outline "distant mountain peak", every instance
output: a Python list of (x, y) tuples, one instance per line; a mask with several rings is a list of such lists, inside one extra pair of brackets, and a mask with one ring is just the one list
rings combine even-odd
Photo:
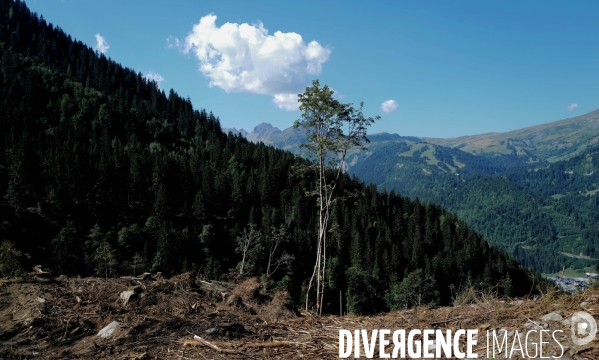
[(254, 127), (254, 128), (253, 132), (258, 134), (271, 133), (279, 133), (282, 131), (276, 127), (273, 127), (271, 124), (267, 123), (262, 123)]
[(254, 131), (263, 131), (265, 129), (269, 129), (274, 127), (271, 124), (263, 122), (263, 123), (260, 124), (254, 127)]

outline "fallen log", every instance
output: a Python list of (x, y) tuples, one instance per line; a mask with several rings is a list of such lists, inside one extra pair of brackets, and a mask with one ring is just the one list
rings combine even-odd
[(197, 340), (206, 346), (211, 348), (219, 352), (227, 353), (231, 353), (240, 354), (240, 352), (234, 350), (224, 349), (221, 348), (204, 339), (197, 335), (194, 335), (194, 339)]

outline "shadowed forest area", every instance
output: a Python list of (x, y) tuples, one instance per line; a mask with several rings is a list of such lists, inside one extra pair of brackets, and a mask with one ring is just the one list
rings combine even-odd
[[(308, 196), (318, 184), (307, 160), (263, 144), (253, 144), (241, 137), (223, 133), (218, 116), (196, 107), (172, 90), (167, 93), (132, 69), (125, 68), (74, 39), (27, 8), (23, 1), (0, 0), (0, 208), (3, 275), (8, 276), (39, 263), (53, 274), (111, 277), (149, 271), (172, 275), (193, 270), (207, 280), (217, 280), (230, 272), (239, 272), (240, 261), (246, 254), (244, 275), (259, 277), (264, 289), (288, 289), (295, 304), (301, 306), (314, 264), (318, 219), (316, 196)], [(338, 199), (331, 208), (329, 240), (326, 251), (328, 265), (325, 282), (325, 313), (336, 313), (340, 299), (349, 313), (364, 314), (428, 304), (448, 304), (460, 289), (475, 287), (514, 297), (534, 292), (541, 279), (498, 248), (490, 245), (455, 215), (438, 206), (409, 199), (395, 192), (382, 192), (358, 179), (342, 175), (335, 189)], [(259, 232), (254, 246), (246, 253), (237, 250), (250, 230)], [(280, 259), (277, 271), (270, 266)]]

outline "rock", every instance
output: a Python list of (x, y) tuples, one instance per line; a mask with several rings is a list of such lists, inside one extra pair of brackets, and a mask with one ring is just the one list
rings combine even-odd
[(524, 328), (527, 329), (542, 329), (543, 327), (543, 323), (532, 322), (530, 321), (525, 324), (524, 323)]
[(208, 329), (204, 331), (206, 334), (210, 334), (210, 335), (218, 333), (218, 328), (212, 328)]
[(222, 336), (226, 336), (230, 338), (236, 338), (241, 336), (246, 331), (242, 324), (238, 322), (232, 322), (234, 323), (229, 323), (216, 326), (216, 327), (205, 330), (204, 333), (211, 335), (217, 336), (218, 335)]
[(511, 305), (518, 306), (523, 304), (525, 302), (522, 300), (514, 300), (516, 301), (512, 301), (511, 304)]
[(36, 300), (37, 309), (41, 312), (40, 313), (44, 314), (50, 309), (50, 305), (47, 301), (47, 300), (41, 297), (37, 297)]
[(558, 322), (562, 320), (563, 318), (563, 316), (558, 312), (552, 312), (545, 315), (540, 318), (542, 322), (550, 322), (548, 321)]
[(561, 323), (564, 327), (569, 328), (571, 326), (571, 322), (569, 318), (567, 318), (563, 320), (562, 319)]
[(116, 329), (122, 325), (120, 322), (114, 321), (99, 331), (97, 335), (98, 337), (105, 338), (109, 337), (113, 334)]
[(497, 331), (497, 334), (503, 336), (506, 332), (508, 338), (512, 338), (515, 333), (515, 331), (513, 330), (509, 330), (506, 328), (502, 328)]
[(133, 290), (125, 290), (127, 291), (123, 291), (120, 295), (120, 299), (122, 300), (122, 304), (125, 305), (131, 300), (136, 299), (138, 298), (138, 294)]

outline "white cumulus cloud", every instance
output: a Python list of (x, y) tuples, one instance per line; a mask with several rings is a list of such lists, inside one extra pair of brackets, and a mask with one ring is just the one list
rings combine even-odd
[(95, 36), (97, 43), (95, 47), (96, 50), (103, 54), (107, 52), (109, 48), (109, 46), (105, 39), (99, 34), (95, 34)]
[(299, 105), (298, 98), (298, 94), (273, 94), (273, 102), (278, 108), (290, 111), (298, 110)]
[(384, 112), (385, 114), (389, 114), (393, 112), (399, 108), (399, 104), (394, 100), (387, 100), (382, 103), (380, 107), (380, 111)]
[(155, 81), (158, 85), (160, 88), (162, 82), (166, 82), (166, 80), (159, 74), (155, 72), (151, 71), (148, 72), (148, 73), (144, 75), (145, 78), (149, 80)]
[(573, 103), (571, 104), (567, 107), (568, 111), (572, 111), (579, 107), (580, 106), (576, 103)]
[(212, 13), (201, 18), (184, 40), (169, 38), (167, 47), (177, 47), (184, 53), (192, 53), (199, 61), (200, 71), (210, 80), (209, 87), (217, 86), (227, 92), (246, 92), (273, 96), (273, 102), (279, 107), (286, 110), (297, 110), (297, 94), (303, 91), (313, 75), (319, 75), (322, 71), (322, 66), (329, 58), (331, 50), (321, 45), (316, 41), (306, 42), (301, 35), (293, 32), (285, 33), (278, 31), (271, 35), (261, 22), (253, 25), (248, 24), (226, 23), (219, 27), (216, 23), (217, 16)]

